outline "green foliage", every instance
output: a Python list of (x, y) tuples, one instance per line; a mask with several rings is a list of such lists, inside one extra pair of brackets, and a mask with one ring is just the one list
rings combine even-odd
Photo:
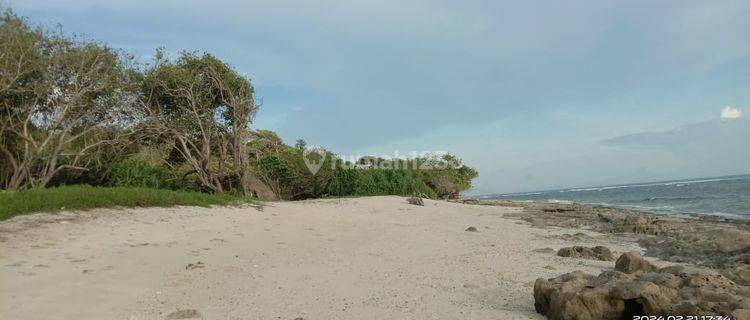
[[(118, 143), (111, 138), (125, 133), (128, 122), (121, 109), (127, 106), (135, 92), (129, 76), (133, 73), (129, 63), (131, 57), (98, 42), (84, 41), (56, 32), (31, 27), (22, 19), (7, 10), (0, 18), (0, 41), (3, 45), (0, 55), (0, 160), (7, 164), (0, 167), (0, 181), (7, 189), (20, 189), (35, 186), (46, 186), (65, 170), (92, 171), (100, 169), (95, 166), (103, 162), (92, 156), (102, 149)], [(114, 134), (110, 128), (118, 128)], [(67, 176), (76, 176), (68, 171)]]
[[(169, 59), (160, 49), (152, 65), (138, 65), (132, 57), (99, 42), (88, 41), (34, 26), (7, 10), (0, 17), (0, 106), (0, 188), (25, 191), (0, 193), (0, 217), (35, 211), (55, 211), (62, 207), (73, 209), (126, 205), (217, 204), (232, 200), (236, 191), (249, 192), (250, 184), (259, 181), (283, 199), (384, 195), (418, 195), (430, 198), (451, 198), (468, 189), (478, 173), (451, 155), (394, 160), (364, 156), (358, 162), (362, 168), (355, 168), (329, 151), (307, 152), (309, 146), (303, 138), (288, 146), (273, 130), (248, 130), (257, 107), (251, 82), (226, 63), (208, 53), (183, 52), (175, 59)], [(227, 194), (222, 196), (163, 190), (188, 189)], [(323, 161), (319, 171), (312, 173), (305, 163), (312, 161)], [(101, 189), (74, 185), (79, 184), (114, 187)], [(38, 189), (44, 186), (63, 186), (50, 189)]]
[(364, 196), (387, 195), (417, 195), (429, 198), (436, 198), (437, 194), (431, 189), (412, 172), (404, 169), (346, 169), (343, 168), (335, 170), (333, 177), (329, 180), (325, 190), (326, 195), (333, 196)]
[(255, 160), (250, 162), (254, 172), (284, 199), (301, 199), (323, 197), (369, 196), (380, 195), (418, 195), (429, 198), (454, 198), (471, 187), (471, 181), (478, 175), (475, 170), (461, 163), (460, 159), (450, 154), (439, 157), (434, 156), (414, 159), (399, 159), (391, 160), (374, 157), (363, 157), (356, 162), (369, 165), (373, 168), (354, 168), (351, 163), (346, 163), (331, 152), (323, 150), (325, 160), (319, 170), (314, 175), (307, 167), (303, 157), (307, 156), (309, 161), (317, 161), (322, 154), (318, 152), (304, 152), (305, 141), (299, 139), (294, 147), (286, 145), (272, 132), (262, 130), (256, 133), (257, 139), (252, 142), (248, 150)]
[[(177, 60), (173, 61), (166, 59), (162, 53), (157, 53), (155, 64), (153, 68), (147, 70), (142, 78), (142, 91), (149, 94), (151, 106), (160, 112), (162, 116), (181, 123), (197, 131), (201, 123), (207, 121), (220, 126), (230, 126), (232, 121), (231, 111), (228, 107), (225, 95), (232, 93), (244, 92), (250, 95), (254, 93), (254, 89), (249, 80), (238, 73), (225, 63), (208, 53), (199, 54), (192, 52), (182, 52)], [(213, 123), (213, 118), (221, 118), (217, 123)], [(245, 110), (252, 114), (255, 110)], [(253, 107), (248, 105), (242, 105), (248, 108)]]
[(175, 187), (175, 176), (166, 166), (154, 165), (146, 161), (134, 157), (130, 157), (118, 162), (113, 168), (109, 177), (109, 185), (119, 187), (134, 187), (172, 189)]
[(463, 164), (460, 159), (451, 154), (447, 154), (440, 157), (428, 157), (416, 159), (417, 165), (417, 171), (421, 179), (433, 190), (434, 190), (439, 198), (458, 198), (460, 192), (467, 190), (471, 187), (471, 183), (478, 175), (476, 170)]
[(236, 205), (250, 202), (249, 198), (230, 194), (209, 194), (194, 192), (144, 188), (120, 187), (95, 187), (83, 185), (76, 185), (51, 188), (35, 188), (14, 192), (8, 191), (0, 192), (0, 220), (4, 220), (17, 215), (35, 212), (55, 212), (63, 210), (75, 210), (97, 208), (104, 208), (121, 206), (126, 207), (162, 207), (178, 205), (197, 206), (226, 205)]

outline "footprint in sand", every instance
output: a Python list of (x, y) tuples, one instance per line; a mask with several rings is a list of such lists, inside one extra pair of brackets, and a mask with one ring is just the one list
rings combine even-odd
[(13, 263), (5, 265), (7, 267), (17, 267), (21, 266), (27, 262), (23, 260)]
[[(114, 267), (110, 265), (108, 265), (99, 270), (100, 271), (108, 271), (114, 269)], [(85, 269), (81, 271), (83, 272), (81, 273), (85, 274), (89, 274), (94, 272), (96, 270), (89, 269)]]
[(143, 243), (129, 244), (128, 245), (128, 246), (132, 247), (136, 247), (147, 246), (151, 243), (145, 242), (141, 242)]
[(555, 251), (554, 249), (550, 248), (538, 248), (531, 251), (538, 253), (554, 253)]

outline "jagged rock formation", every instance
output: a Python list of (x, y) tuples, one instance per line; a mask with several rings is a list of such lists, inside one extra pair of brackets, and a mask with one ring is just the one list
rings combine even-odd
[(720, 274), (707, 269), (678, 266), (674, 266), (658, 269), (636, 253), (625, 253), (617, 260), (615, 270), (602, 272), (598, 277), (579, 271), (571, 272), (552, 279), (537, 279), (534, 286), (535, 310), (551, 320), (607, 320), (630, 319), (636, 315), (668, 316), (673, 315), (718, 315), (731, 316), (735, 319), (748, 320), (750, 313), (750, 288), (739, 285)]
[(521, 219), (539, 227), (554, 226), (566, 228), (579, 228), (586, 227), (597, 232), (632, 234), (640, 238), (639, 242), (646, 250), (646, 255), (657, 257), (668, 261), (694, 264), (715, 269), (734, 282), (744, 286), (750, 286), (750, 220), (740, 220), (706, 216), (701, 216), (690, 219), (660, 215), (615, 208), (594, 206), (579, 204), (554, 204), (519, 202), (507, 200), (483, 200), (479, 203), (485, 205), (518, 206), (525, 208), (523, 212), (505, 215)]
[(597, 260), (606, 261), (610, 261), (614, 260), (614, 256), (609, 248), (602, 246), (588, 247), (578, 246), (569, 247), (561, 248), (557, 253), (558, 256), (565, 257), (579, 258)]
[(629, 252), (621, 255), (617, 260), (615, 264), (615, 270), (625, 273), (630, 274), (638, 272), (648, 272), (653, 271), (657, 269), (657, 267), (641, 257), (640, 254), (633, 252)]

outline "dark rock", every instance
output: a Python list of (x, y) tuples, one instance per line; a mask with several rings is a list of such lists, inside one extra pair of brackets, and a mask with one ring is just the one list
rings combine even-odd
[(635, 252), (629, 252), (621, 255), (617, 260), (615, 266), (615, 270), (625, 273), (646, 272), (652, 271), (657, 268), (652, 264), (646, 260), (639, 254)]
[(178, 310), (174, 312), (173, 312), (166, 316), (166, 319), (170, 320), (183, 319), (192, 319), (199, 318), (202, 316), (201, 315), (197, 310), (193, 309), (187, 309), (183, 310)]
[(413, 205), (424, 206), (424, 203), (422, 198), (414, 196), (410, 197), (407, 200), (408, 203)]
[(466, 229), (465, 230), (465, 231), (470, 232), (478, 232), (478, 229), (476, 228), (477, 227), (471, 226)]
[(199, 261), (195, 263), (189, 263), (186, 267), (185, 269), (188, 270), (192, 270), (202, 268), (206, 267), (205, 266), (201, 261)]
[(612, 253), (608, 248), (603, 246), (589, 247), (578, 246), (574, 246), (570, 247), (561, 248), (557, 253), (558, 256), (565, 257), (580, 258), (605, 261), (611, 261), (615, 259)]
[(626, 265), (637, 272), (625, 273), (619, 271), (606, 271), (595, 277), (580, 271), (564, 274), (558, 277), (549, 279), (537, 279), (534, 286), (535, 310), (552, 320), (568, 320), (599, 319), (603, 320), (630, 319), (636, 315), (664, 316), (687, 315), (731, 315), (736, 319), (742, 319), (748, 315), (746, 310), (750, 305), (750, 296), (745, 292), (746, 288), (736, 284), (722, 275), (708, 269), (676, 266), (659, 269), (645, 267), (640, 256), (628, 253), (622, 255), (617, 261), (633, 262)]

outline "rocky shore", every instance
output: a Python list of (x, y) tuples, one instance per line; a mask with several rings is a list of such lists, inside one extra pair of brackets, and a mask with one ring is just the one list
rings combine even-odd
[[(551, 279), (539, 279), (535, 286), (536, 311), (546, 315), (548, 319), (616, 319), (636, 313), (663, 315), (691, 315), (698, 314), (731, 316), (735, 319), (750, 319), (750, 220), (739, 220), (708, 216), (683, 218), (615, 208), (577, 204), (557, 204), (521, 202), (505, 200), (469, 200), (465, 202), (484, 205), (523, 207), (522, 212), (505, 216), (526, 221), (537, 227), (558, 227), (587, 229), (601, 233), (623, 235), (630, 237), (645, 249), (645, 255), (676, 263), (676, 266), (658, 270), (654, 268), (638, 268), (633, 272), (615, 269), (596, 276), (575, 272)], [(565, 248), (558, 255), (573, 255), (584, 254), (594, 248)]]

